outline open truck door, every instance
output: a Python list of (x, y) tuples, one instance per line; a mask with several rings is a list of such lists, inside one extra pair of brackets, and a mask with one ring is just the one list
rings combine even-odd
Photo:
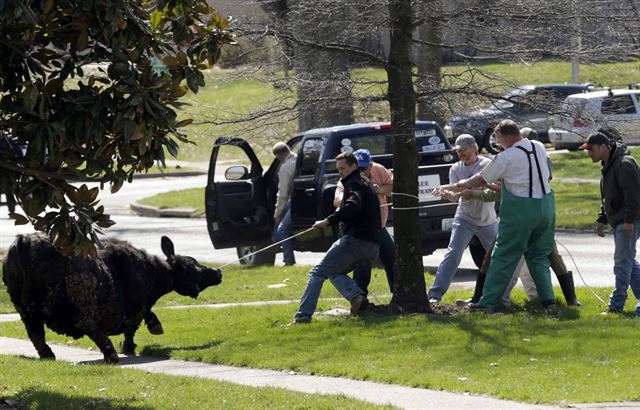
[[(216, 249), (236, 247), (246, 247), (254, 245), (264, 245), (270, 242), (273, 223), (273, 216), (267, 201), (266, 183), (263, 177), (263, 169), (253, 150), (247, 142), (241, 138), (225, 137), (216, 140), (210, 159), (208, 180), (205, 192), (205, 204), (207, 224), (210, 239)], [(244, 154), (245, 158), (238, 161), (241, 165), (232, 166), (223, 171), (220, 166), (218, 159), (220, 150), (225, 147), (233, 147), (237, 153)]]

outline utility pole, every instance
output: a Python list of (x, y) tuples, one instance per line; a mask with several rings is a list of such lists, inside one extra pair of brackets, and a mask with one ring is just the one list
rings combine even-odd
[(571, 63), (571, 79), (572, 83), (580, 83), (579, 67), (580, 69), (578, 58), (580, 52), (582, 47), (581, 28), (581, 18), (578, 12), (579, 9), (578, 4), (578, 0), (573, 0), (572, 5), (573, 10), (574, 14), (574, 33), (572, 37), (572, 49), (574, 53)]

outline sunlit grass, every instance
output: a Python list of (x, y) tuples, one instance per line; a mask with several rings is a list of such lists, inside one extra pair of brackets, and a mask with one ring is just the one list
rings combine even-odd
[[(447, 316), (431, 316), (419, 315), (386, 317), (374, 316), (361, 319), (317, 319), (309, 325), (283, 326), (293, 318), (297, 305), (236, 307), (224, 309), (159, 310), (159, 315), (164, 325), (165, 336), (154, 336), (141, 329), (136, 340), (143, 354), (241, 366), (276, 369), (394, 383), (460, 392), (470, 392), (530, 402), (552, 402), (556, 403), (631, 400), (640, 399), (637, 383), (640, 372), (636, 364), (640, 359), (639, 321), (627, 316), (599, 316), (603, 306), (585, 289), (578, 289), (578, 298), (585, 304), (580, 308), (562, 307), (546, 314), (537, 304), (525, 304), (523, 291), (515, 291), (515, 307), (506, 314), (458, 314)], [(26, 337), (22, 323), (1, 323), (0, 330), (6, 336)], [(321, 301), (318, 310), (322, 311), (338, 305), (347, 308), (346, 302)], [(451, 291), (443, 301), (450, 303), (457, 297), (465, 296), (469, 292)], [(59, 343), (67, 343), (68, 338), (48, 332), (48, 338)], [(85, 338), (73, 344), (90, 347), (93, 343)], [(630, 310), (635, 302), (631, 297), (626, 307)], [(597, 289), (602, 296), (609, 290)]]
[(262, 387), (251, 387), (190, 377), (169, 376), (103, 365), (77, 364), (35, 360), (10, 356), (0, 356), (0, 402), (14, 403), (5, 408), (28, 409), (171, 409), (291, 409), (293, 402), (298, 409), (329, 409), (342, 408), (355, 409), (392, 408), (379, 406), (338, 395), (301, 394), (281, 389)]

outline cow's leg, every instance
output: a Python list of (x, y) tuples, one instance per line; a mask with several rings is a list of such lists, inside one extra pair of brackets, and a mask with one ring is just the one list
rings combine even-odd
[(55, 356), (52, 350), (45, 342), (45, 336), (44, 321), (40, 315), (32, 316), (22, 315), (22, 319), (27, 331), (29, 337), (37, 351), (41, 359), (50, 359), (55, 360)]
[(94, 331), (96, 332), (87, 333), (87, 335), (98, 347), (103, 354), (105, 362), (113, 364), (118, 363), (119, 359), (116, 351), (110, 339), (103, 333), (99, 331)]
[(124, 333), (124, 339), (121, 348), (121, 352), (126, 355), (135, 355), (135, 350), (137, 345), (134, 342), (134, 337), (136, 330), (126, 329)]
[(144, 318), (145, 323), (150, 333), (156, 335), (160, 335), (164, 333), (162, 325), (155, 313), (150, 310), (149, 311)]

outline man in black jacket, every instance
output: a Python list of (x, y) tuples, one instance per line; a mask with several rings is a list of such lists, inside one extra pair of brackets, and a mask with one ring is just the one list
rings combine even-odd
[(372, 261), (378, 253), (381, 236), (380, 215), (380, 207), (378, 199), (369, 182), (359, 171), (357, 159), (352, 153), (342, 153), (336, 157), (336, 164), (344, 189), (344, 195), (339, 209), (322, 221), (318, 221), (312, 226), (318, 230), (342, 222), (344, 226), (343, 236), (334, 242), (324, 257), (308, 274), (308, 281), (293, 323), (309, 323), (316, 308), (324, 280), (329, 279), (337, 289), (351, 304), (351, 313), (357, 315), (366, 304), (365, 294), (347, 274), (362, 263)]
[(640, 317), (640, 264), (636, 259), (636, 244), (640, 234), (640, 170), (635, 160), (624, 145), (615, 141), (611, 141), (605, 134), (598, 132), (589, 136), (586, 142), (581, 148), (587, 151), (593, 162), (602, 161), (602, 176), (600, 185), (602, 202), (600, 212), (598, 216), (596, 232), (601, 237), (605, 236), (604, 227), (607, 222), (613, 229), (614, 241), (615, 245), (614, 260), (615, 289), (611, 295), (608, 308), (603, 314), (622, 313), (627, 297), (627, 290), (630, 286), (635, 296), (639, 300), (636, 306), (636, 317)]

